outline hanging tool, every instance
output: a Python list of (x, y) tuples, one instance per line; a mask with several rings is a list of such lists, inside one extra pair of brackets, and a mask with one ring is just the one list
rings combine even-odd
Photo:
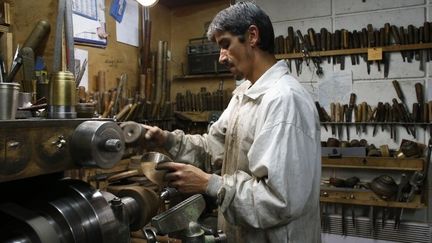
[[(394, 113), (397, 118), (397, 121), (406, 122), (407, 122), (407, 115), (403, 106), (400, 102), (399, 104), (398, 101), (394, 98), (392, 99), (393, 105), (393, 106), (395, 113)], [(408, 134), (411, 134), (411, 131), (408, 125), (406, 124), (403, 126), (405, 127)]]
[(341, 221), (342, 231), (342, 235), (345, 236), (347, 235), (347, 231), (346, 218), (346, 212), (345, 205), (343, 204), (341, 204)]
[[(388, 52), (384, 52), (383, 54), (384, 72), (384, 77), (387, 78), (389, 73), (390, 57), (390, 53)], [(385, 23), (384, 27), (383, 40), (384, 38), (383, 42), (384, 46), (386, 46), (390, 45), (390, 25), (389, 23)]]
[[(423, 42), (425, 43), (429, 43), (431, 41), (430, 34), (430, 27), (429, 22), (424, 22), (423, 27)], [(431, 58), (430, 53), (430, 48), (429, 50), (425, 50), (426, 62), (429, 62)]]
[(356, 134), (359, 135), (361, 131), (361, 126), (359, 124), (361, 121), (361, 105), (355, 105), (354, 109), (356, 128)]
[[(294, 41), (295, 36), (294, 35), (294, 31), (292, 26), (289, 26), (288, 29), (288, 35), (286, 39), (287, 53), (293, 53), (294, 51), (295, 44)], [(292, 73), (291, 60), (292, 59), (286, 59), (286, 62), (288, 66), (290, 73)]]
[[(391, 27), (391, 31), (393, 38), (395, 42), (395, 44), (399, 45), (402, 44), (400, 38), (399, 30), (398, 30), (397, 26), (393, 25)], [(405, 55), (403, 51), (401, 51), (401, 55), (404, 62), (405, 62)]]
[(58, 7), (56, 27), (56, 31), (54, 47), (53, 72), (57, 72), (61, 71), (62, 67), (63, 59), (62, 49), (63, 31), (63, 27), (66, 41), (66, 53), (64, 54), (66, 59), (66, 64), (67, 70), (74, 74), (75, 74), (75, 67), (74, 46), (73, 33), (72, 10), (72, 1), (68, 0), (58, 0)]
[[(406, 122), (411, 122), (413, 121), (408, 108), (406, 104), (406, 101), (398, 81), (397, 80), (393, 80), (392, 83), (397, 95), (401, 102), (405, 111), (400, 115), (405, 116), (406, 116)], [(415, 129), (416, 128), (410, 128), (411, 134), (412, 134), (414, 138), (416, 138)]]
[(335, 136), (336, 136), (336, 129), (335, 125), (336, 119), (336, 104), (332, 102), (330, 105), (330, 113), (332, 125), (331, 126), (332, 135)]
[(84, 60), (79, 70), (78, 74), (76, 78), (76, 87), (78, 87), (86, 70), (87, 66), (87, 59), (84, 59)]
[[(332, 44), (332, 33), (331, 33), (328, 31), (326, 31), (326, 50), (331, 50)], [(327, 58), (327, 62), (330, 64), (332, 59), (331, 56), (328, 56)]]
[(366, 102), (362, 102), (361, 105), (361, 122), (363, 123), (362, 126), (362, 132), (366, 134), (367, 133), (367, 129), (366, 122), (368, 122), (368, 106)]
[[(357, 230), (356, 229), (356, 223), (355, 208), (354, 204), (352, 204), (351, 207), (351, 217), (353, 229)], [(354, 195), (352, 193), (350, 196), (350, 199), (355, 199)]]
[[(293, 61), (295, 62), (296, 72), (297, 76), (300, 76), (302, 69), (302, 60), (298, 58), (297, 58)], [(301, 48), (300, 41), (298, 36), (295, 36), (294, 41), (294, 53), (301, 53)]]
[[(407, 41), (406, 39), (407, 44), (415, 44), (415, 27), (412, 25), (408, 25), (407, 32)], [(414, 51), (408, 51), (408, 62), (412, 62), (412, 61), (414, 58)]]
[(375, 206), (370, 206), (369, 212), (370, 234), (373, 238), (375, 234), (376, 218), (374, 207)]
[[(401, 176), (400, 182), (399, 182), (397, 194), (396, 198), (396, 202), (402, 202), (403, 200), (404, 191), (406, 190), (409, 185), (408, 182), (409, 184), (408, 178), (405, 173), (402, 173)], [(401, 214), (402, 214), (403, 209), (401, 208), (396, 208), (395, 211), (395, 220), (394, 229), (398, 229), (400, 225)]]
[[(376, 43), (375, 41), (375, 37), (374, 30), (372, 24), (368, 24), (367, 27), (367, 46), (368, 48), (375, 47)], [(370, 74), (370, 65), (374, 62), (368, 60), (367, 63), (368, 67), (367, 68), (368, 74)]]
[[(309, 65), (309, 60), (311, 60), (314, 65), (316, 69), (316, 73), (320, 78), (323, 74), (323, 71), (317, 58), (312, 57), (311, 58), (309, 54), (311, 50), (314, 50), (315, 46), (315, 41), (316, 37), (314, 36), (305, 35), (303, 36), (300, 30), (296, 31), (300, 43), (304, 45), (301, 51), (303, 53), (303, 57), (308, 65)], [(315, 33), (312, 28), (313, 34)]]
[[(399, 34), (400, 44), (403, 45), (408, 44), (408, 34), (405, 30), (403, 26), (400, 26), (399, 29)], [(408, 63), (412, 62), (412, 58), (411, 60), (410, 57), (407, 51), (402, 51), (405, 58), (402, 60), (407, 60)]]
[(424, 92), (423, 85), (420, 83), (416, 83), (415, 86), (416, 95), (417, 101), (419, 105), (419, 112), (418, 112), (420, 120), (419, 118), (420, 123), (421, 122), (425, 122), (426, 120), (424, 116), (424, 104), (425, 106), (424, 97)]
[(373, 134), (371, 135), (375, 136), (377, 132), (377, 127), (379, 122), (382, 122), (383, 119), (385, 114), (384, 105), (382, 102), (379, 102), (377, 108), (377, 110), (374, 123), (375, 122), (373, 130)]
[(339, 140), (342, 140), (342, 133), (343, 129), (342, 124), (343, 119), (340, 118), (343, 118), (343, 109), (340, 103), (338, 101), (335, 105), (335, 120), (337, 124), (337, 133)]
[[(317, 110), (319, 115), (319, 119), (321, 123), (327, 121), (326, 118), (327, 118), (326, 115), (328, 116), (329, 115), (324, 113), (326, 113), (325, 111), (320, 105), (318, 101), (316, 101), (315, 104)], [(324, 124), (323, 125), (326, 131), (328, 131), (327, 126), (328, 125)]]
[[(378, 47), (382, 47), (383, 45), (381, 38), (381, 29), (384, 29), (382, 28), (378, 30), (374, 30), (375, 42), (375, 46)], [(382, 61), (378, 60), (376, 62), (378, 70), (378, 72), (381, 72), (381, 62)]]
[[(355, 29), (352, 33), (352, 47), (356, 49), (361, 47), (360, 44), (361, 43), (360, 38), (359, 31), (358, 33)], [(355, 60), (356, 64), (360, 64), (360, 55), (358, 54), (355, 55)]]
[(349, 104), (348, 109), (346, 113), (346, 122), (347, 122), (346, 126), (347, 140), (349, 141), (350, 139), (349, 128), (350, 130), (349, 123), (352, 122), (352, 115), (355, 105), (356, 100), (356, 96), (355, 93), (351, 93), (350, 96)]

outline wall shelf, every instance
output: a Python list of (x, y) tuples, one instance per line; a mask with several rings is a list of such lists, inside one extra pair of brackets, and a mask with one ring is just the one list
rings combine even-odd
[[(328, 51), (313, 51), (309, 52), (307, 56), (301, 52), (298, 53), (280, 54), (275, 55), (277, 59), (291, 59), (307, 57), (312, 57), (335, 56), (343, 55), (360, 54), (367, 54), (369, 49), (374, 49), (372, 48), (355, 48), (353, 49), (330, 50)], [(430, 49), (432, 48), (432, 43), (423, 43), (419, 44), (406, 44), (404, 45), (396, 44), (388, 46), (376, 47), (374, 48), (382, 48), (382, 52), (393, 52), (409, 50)]]
[(322, 168), (339, 168), (362, 169), (387, 170), (410, 171), (419, 171), (423, 170), (424, 159), (420, 158), (410, 158), (398, 159), (391, 157), (350, 157), (334, 158), (322, 157)]
[(174, 76), (173, 78), (174, 80), (191, 79), (203, 79), (210, 78), (208, 79), (215, 78), (233, 78), (234, 76), (230, 73), (220, 73), (218, 74), (206, 74), (192, 75), (188, 75)]
[(382, 199), (370, 190), (362, 189), (337, 188), (329, 187), (321, 187), (320, 198), (320, 202), (331, 203), (336, 203), (356, 205), (371, 206), (389, 207), (398, 208), (409, 208), (413, 209), (426, 208), (425, 204), (421, 202), (421, 195), (415, 195), (411, 202), (406, 202), (386, 201)]

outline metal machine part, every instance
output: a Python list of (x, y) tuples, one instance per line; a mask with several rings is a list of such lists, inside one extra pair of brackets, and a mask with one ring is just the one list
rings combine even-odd
[(118, 125), (112, 122), (106, 121), (87, 121), (80, 124), (75, 130), (71, 139), (71, 146), (70, 151), (75, 162), (83, 166), (106, 168), (110, 168), (121, 159), (124, 153), (125, 145), (125, 139), (122, 131)]
[(222, 242), (226, 242), (226, 236), (221, 232), (206, 232), (202, 226), (196, 222), (206, 207), (205, 200), (201, 194), (197, 194), (188, 198), (182, 202), (162, 213), (152, 218), (151, 223), (155, 230), (152, 230), (148, 228), (144, 230), (147, 239), (149, 243), (156, 242), (156, 233), (159, 234), (180, 233), (179, 234), (183, 243), (197, 243)]
[(29, 144), (28, 140), (23, 137), (17, 135), (10, 132), (5, 132), (4, 136), (4, 140), (0, 141), (0, 153), (5, 156), (0, 158), (0, 175), (5, 175), (18, 173), (22, 171), (27, 165), (29, 159), (31, 155), (31, 151), (28, 151), (26, 148)]
[(387, 175), (381, 175), (377, 177), (371, 182), (370, 187), (372, 191), (383, 199), (386, 200), (393, 198), (396, 194), (398, 190), (398, 186), (392, 177), (391, 177)]
[(67, 72), (61, 72), (53, 73), (50, 82), (50, 87), (48, 103), (48, 118), (58, 119), (71, 118), (76, 118), (77, 116), (75, 109), (76, 99), (76, 93), (75, 80), (74, 76), (71, 72), (65, 71)]
[(138, 142), (144, 139), (145, 134), (147, 130), (140, 124), (135, 122), (129, 121), (125, 122), (122, 122), (120, 125), (124, 135), (126, 144), (130, 144)]
[(130, 228), (133, 232), (144, 227), (150, 221), (153, 216), (157, 214), (161, 202), (158, 195), (154, 191), (145, 188), (141, 186), (125, 186), (126, 187), (115, 194), (123, 199), (121, 200), (126, 204), (125, 211), (129, 214)]
[[(152, 215), (141, 219), (142, 211), (148, 206), (155, 207), (145, 203), (158, 200), (155, 192), (136, 193), (141, 189), (130, 190), (121, 194), (126, 196), (120, 198), (110, 193), (97, 191), (85, 182), (77, 180), (64, 180), (57, 183), (51, 184), (50, 192), (41, 192), (27, 202), (0, 203), (0, 242), (45, 243), (116, 243), (129, 242), (129, 224), (131, 228), (142, 227), (147, 223)], [(155, 209), (151, 213), (156, 214)]]
[(192, 196), (180, 203), (161, 214), (158, 215), (152, 218), (151, 222), (158, 232), (162, 234), (166, 234), (178, 231), (183, 230), (189, 227), (189, 222), (196, 222), (206, 206), (205, 201), (202, 195), (198, 194)]

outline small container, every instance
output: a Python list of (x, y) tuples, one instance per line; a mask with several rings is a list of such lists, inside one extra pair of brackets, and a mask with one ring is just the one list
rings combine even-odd
[(48, 118), (57, 119), (67, 119), (76, 118), (77, 116), (75, 108), (76, 104), (76, 88), (75, 79), (72, 73), (68, 71), (53, 73), (49, 84), (50, 90), (48, 102)]
[(18, 103), (18, 95), (20, 87), (20, 85), (16, 83), (0, 83), (0, 120), (10, 120), (15, 119)]

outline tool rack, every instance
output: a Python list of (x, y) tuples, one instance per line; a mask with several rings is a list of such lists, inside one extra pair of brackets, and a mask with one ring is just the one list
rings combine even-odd
[(308, 52), (307, 56), (302, 52), (285, 54), (277, 54), (275, 55), (277, 59), (294, 59), (308, 57), (313, 57), (336, 56), (344, 55), (361, 54), (367, 54), (372, 51), (376, 51), (389, 52), (395, 52), (409, 50), (432, 49), (432, 43), (421, 43), (419, 44), (396, 44), (388, 46), (377, 47), (369, 48), (356, 48), (336, 50), (320, 51), (312, 51)]

